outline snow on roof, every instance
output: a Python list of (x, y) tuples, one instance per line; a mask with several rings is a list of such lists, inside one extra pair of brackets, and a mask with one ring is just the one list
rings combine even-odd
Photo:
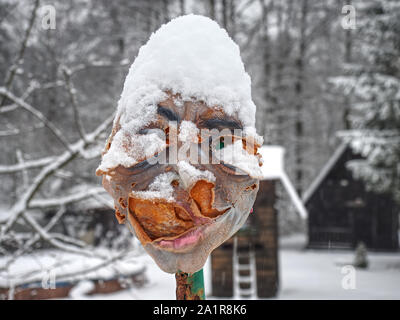
[(347, 148), (347, 145), (344, 141), (335, 151), (331, 157), (319, 173), (315, 180), (313, 181), (309, 187), (305, 192), (303, 195), (303, 203), (307, 203), (307, 202), (311, 197), (331, 170), (335, 164)]
[[(145, 135), (136, 135), (139, 129), (151, 122), (156, 116), (157, 104), (167, 98), (166, 91), (180, 94), (182, 100), (190, 101), (194, 100), (203, 101), (209, 106), (221, 106), (228, 115), (236, 115), (243, 124), (245, 132), (255, 132), (254, 128), (256, 107), (251, 96), (251, 80), (244, 67), (238, 45), (229, 37), (228, 33), (215, 22), (207, 17), (191, 14), (173, 19), (152, 34), (148, 42), (140, 48), (138, 55), (129, 70), (119, 102), (114, 124), (118, 121), (121, 128), (114, 136), (111, 147), (103, 157), (102, 162), (98, 169), (105, 172), (121, 164), (126, 167), (134, 165), (138, 159), (143, 159), (147, 150), (151, 150), (153, 154), (164, 147), (164, 141), (158, 141), (153, 137), (143, 142), (139, 139), (145, 139)], [(135, 153), (128, 152), (135, 148)], [(183, 103), (175, 103), (179, 106)]]
[(292, 184), (286, 173), (284, 169), (284, 148), (280, 146), (269, 146), (265, 145), (260, 148), (258, 152), (262, 155), (263, 160), (263, 164), (261, 168), (263, 173), (263, 180), (279, 179), (288, 193), (291, 200), (296, 209), (300, 216), (304, 219), (308, 216), (307, 211), (304, 205)]
[(284, 153), (285, 151), (283, 147), (279, 146), (269, 146), (263, 145), (258, 151), (262, 156), (263, 160), (263, 164), (261, 168), (263, 175), (264, 179), (277, 179), (281, 177), (281, 174), (284, 170)]

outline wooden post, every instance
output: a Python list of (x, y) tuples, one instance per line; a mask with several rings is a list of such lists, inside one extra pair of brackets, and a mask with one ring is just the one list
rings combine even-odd
[(203, 268), (201, 270), (193, 274), (186, 273), (178, 271), (175, 275), (176, 281), (176, 300), (205, 300), (204, 285)]

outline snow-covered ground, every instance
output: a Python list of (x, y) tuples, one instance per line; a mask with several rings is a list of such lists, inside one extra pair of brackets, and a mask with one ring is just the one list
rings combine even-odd
[[(370, 265), (367, 270), (356, 269), (355, 278), (355, 289), (343, 289), (342, 284), (344, 277), (348, 276), (348, 273), (342, 273), (343, 266), (350, 264), (353, 259), (352, 251), (322, 250), (304, 250), (304, 237), (299, 236), (282, 239), (280, 253), (280, 291), (277, 299), (400, 299), (400, 253), (368, 253)], [(175, 280), (174, 275), (167, 274), (161, 271), (149, 257), (144, 256), (142, 262), (146, 264), (149, 283), (143, 288), (135, 288), (112, 294), (91, 296), (90, 299), (175, 299)], [(205, 271), (206, 294), (210, 292), (209, 265), (206, 265)], [(214, 299), (208, 295), (207, 299)]]
[(369, 268), (365, 270), (359, 269), (355, 269), (355, 274), (354, 289), (344, 289), (341, 282), (345, 282), (345, 288), (349, 275), (346, 265), (352, 264), (354, 253), (350, 251), (326, 250), (303, 250), (304, 244), (303, 238), (298, 236), (282, 240), (280, 255), (281, 288), (279, 294), (278, 299), (400, 299), (400, 253), (384, 253), (368, 252)]
[[(291, 237), (281, 238), (279, 258), (280, 270), (280, 290), (276, 299), (400, 299), (400, 253), (380, 253), (368, 252), (369, 268), (365, 270), (355, 269), (355, 276), (353, 283), (346, 267), (353, 262), (354, 253), (350, 251), (326, 250), (304, 250), (305, 240), (304, 236), (293, 236)], [(81, 281), (70, 294), (70, 299), (163, 299), (175, 300), (175, 277), (160, 270), (154, 262), (147, 254), (143, 253), (119, 262), (118, 266), (119, 274), (145, 267), (148, 281), (141, 289), (135, 287), (115, 293), (86, 296), (85, 292), (90, 291), (91, 283), (87, 281)], [(57, 275), (62, 274), (64, 269), (70, 272), (80, 268), (84, 264), (88, 267), (94, 263), (96, 259), (78, 259), (71, 254), (65, 254), (61, 257), (52, 255), (50, 250), (49, 254), (40, 259), (35, 255), (35, 260), (27, 255), (10, 266), (14, 278), (14, 283), (18, 283), (18, 275), (27, 273), (30, 269), (34, 270), (39, 262), (42, 267), (58, 268)], [(204, 268), (205, 286), (207, 299), (216, 299), (210, 295), (211, 291), (210, 264), (208, 262)], [(97, 271), (93, 274), (93, 278), (110, 278), (114, 268), (105, 268)], [(348, 285), (354, 284), (354, 289), (343, 289), (343, 282)]]
[(153, 260), (147, 255), (141, 257), (143, 263), (146, 267), (146, 271), (148, 282), (144, 287), (138, 288), (133, 288), (110, 294), (104, 294), (92, 295), (86, 299), (121, 300), (131, 299), (138, 300), (150, 300), (154, 299), (171, 300), (175, 300), (175, 279), (174, 275), (166, 273), (160, 270)]

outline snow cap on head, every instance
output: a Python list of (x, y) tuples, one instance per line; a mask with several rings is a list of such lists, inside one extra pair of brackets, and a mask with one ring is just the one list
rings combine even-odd
[(251, 81), (243, 66), (238, 45), (229, 37), (228, 33), (215, 22), (207, 17), (192, 14), (176, 18), (165, 24), (157, 31), (152, 34), (146, 45), (142, 46), (137, 57), (131, 67), (124, 86), (119, 107), (121, 112), (143, 107), (131, 98), (139, 98), (133, 92), (147, 86), (155, 86), (162, 91), (170, 90), (174, 93), (180, 93), (183, 99), (195, 98), (204, 101), (210, 106), (222, 106), (227, 114), (232, 114), (237, 111), (239, 118), (245, 126), (254, 126), (255, 120), (255, 106), (251, 97)]
[[(114, 126), (118, 123), (120, 129), (114, 137), (111, 148), (104, 156), (99, 169), (105, 171), (119, 164), (126, 166), (135, 164), (133, 155), (122, 154), (118, 155), (119, 160), (109, 152), (123, 152), (122, 145), (129, 145), (129, 137), (155, 118), (157, 104), (167, 98), (166, 91), (180, 94), (182, 100), (196, 100), (203, 101), (210, 107), (221, 107), (229, 115), (236, 115), (243, 125), (246, 132), (254, 132), (256, 106), (251, 99), (251, 80), (245, 69), (241, 59), (239, 47), (217, 23), (206, 17), (192, 14), (176, 18), (165, 24), (151, 36), (148, 42), (140, 48), (138, 55), (131, 67), (125, 81), (116, 116)], [(160, 145), (155, 149), (164, 147)]]

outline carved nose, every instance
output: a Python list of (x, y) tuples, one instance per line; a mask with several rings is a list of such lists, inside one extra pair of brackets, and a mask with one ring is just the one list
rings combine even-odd
[(215, 197), (214, 184), (208, 181), (202, 180), (198, 180), (195, 185), (191, 188), (190, 193), (191, 198), (193, 199), (199, 208), (202, 215), (210, 218), (214, 218), (226, 212), (229, 209), (222, 210), (218, 210), (212, 207), (214, 203)]
[[(216, 210), (213, 205), (215, 200), (215, 186), (216, 178), (212, 172), (198, 168), (186, 161), (181, 161), (176, 165), (170, 165), (165, 170), (177, 172), (179, 179), (172, 181), (171, 185), (175, 188), (175, 197), (178, 202), (184, 199), (184, 201), (189, 203), (194, 201), (202, 216), (209, 218), (214, 218), (226, 212), (227, 209), (223, 210)], [(177, 191), (181, 189), (181, 193)]]

